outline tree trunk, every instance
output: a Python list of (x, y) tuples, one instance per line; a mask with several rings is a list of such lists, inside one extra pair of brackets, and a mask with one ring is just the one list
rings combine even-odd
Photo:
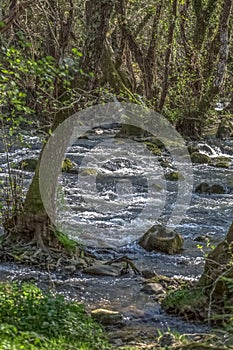
[(173, 40), (175, 27), (176, 23), (177, 13), (177, 0), (173, 0), (172, 5), (171, 21), (170, 24), (168, 34), (168, 38), (167, 49), (165, 54), (164, 67), (164, 73), (162, 90), (159, 103), (158, 110), (162, 111), (166, 98), (168, 92), (169, 84), (169, 82), (170, 60), (172, 51)]
[[(17, 214), (17, 217), (5, 223), (5, 227), (6, 233), (13, 233), (21, 239), (34, 242), (46, 251), (49, 245), (54, 246), (58, 244), (54, 232), (54, 227), (44, 207), (40, 193), (39, 180), (39, 175), (40, 163), (43, 150), (42, 149), (34, 176), (26, 196), (23, 213)], [(74, 81), (73, 88), (82, 88), (82, 90), (87, 91), (91, 88), (93, 88), (96, 83), (102, 62), (101, 62), (104, 51), (104, 44), (109, 26), (110, 19), (113, 9), (113, 1), (99, 0), (86, 1), (87, 19), (87, 35), (84, 46), (84, 52), (80, 67), (85, 73), (93, 73), (87, 78), (81, 80), (79, 75)], [(65, 143), (68, 148), (69, 138), (66, 134), (66, 139), (62, 140), (53, 150), (54, 154), (53, 164), (57, 165), (51, 170), (48, 163), (48, 172), (52, 173), (54, 186), (48, 189), (51, 203), (55, 201), (55, 195), (57, 182), (59, 174), (60, 160), (62, 159)], [(57, 126), (74, 113), (67, 109), (56, 114), (53, 125), (52, 130), (55, 130)]]

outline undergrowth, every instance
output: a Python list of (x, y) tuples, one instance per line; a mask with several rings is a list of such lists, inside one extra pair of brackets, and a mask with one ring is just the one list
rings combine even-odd
[(109, 349), (109, 347), (104, 333), (100, 326), (85, 312), (83, 305), (74, 302), (68, 301), (61, 295), (55, 295), (50, 292), (44, 292), (32, 284), (11, 284), (0, 283), (0, 350), (34, 350), (38, 349), (45, 350), (75, 350), (79, 349), (82, 350)]

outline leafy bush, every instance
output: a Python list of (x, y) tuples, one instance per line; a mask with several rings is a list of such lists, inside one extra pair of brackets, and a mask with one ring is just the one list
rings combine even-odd
[(0, 284), (0, 349), (23, 349), (27, 350), (42, 349), (54, 350), (67, 349), (107, 349), (107, 343), (103, 332), (99, 325), (89, 316), (85, 312), (83, 305), (76, 302), (66, 301), (63, 296), (43, 292), (35, 286), (30, 284), (24, 284), (18, 285), (14, 283), (12, 284)]

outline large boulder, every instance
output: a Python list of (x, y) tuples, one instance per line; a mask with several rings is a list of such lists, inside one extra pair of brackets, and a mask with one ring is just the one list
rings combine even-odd
[(159, 225), (154, 225), (148, 230), (138, 242), (139, 243), (141, 247), (148, 251), (153, 251), (155, 250), (163, 252), (169, 254), (173, 254), (178, 253), (182, 250), (184, 241), (182, 236), (176, 232), (174, 231), (167, 231), (163, 226)]

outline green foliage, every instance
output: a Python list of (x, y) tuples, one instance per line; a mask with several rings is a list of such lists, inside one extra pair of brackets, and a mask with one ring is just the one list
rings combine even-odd
[(65, 249), (71, 252), (75, 252), (76, 249), (79, 245), (77, 241), (73, 240), (63, 233), (58, 230), (55, 230), (54, 232), (59, 241)]
[[(70, 66), (75, 66), (75, 60), (79, 58), (78, 52), (74, 51), (72, 56), (68, 58), (58, 65), (53, 57), (48, 55), (37, 60), (26, 56), (23, 50), (13, 47), (0, 47), (0, 57), (4, 56), (4, 60), (0, 61), (0, 105), (6, 106), (6, 110), (1, 114), (8, 123), (13, 119), (18, 126), (21, 122), (29, 121), (25, 117), (36, 112), (51, 114), (55, 112), (61, 108), (63, 104), (67, 106), (71, 103), (75, 97), (72, 92), (71, 86), (71, 82), (74, 78), (70, 71)], [(66, 90), (67, 97), (63, 103), (55, 98), (58, 86), (62, 87)]]
[(205, 296), (200, 288), (194, 289), (196, 288), (189, 288), (185, 287), (175, 291), (171, 291), (165, 298), (162, 302), (163, 307), (168, 311), (177, 313), (182, 315), (186, 315), (199, 316), (199, 312), (202, 312), (206, 303), (207, 298)]
[(107, 343), (104, 335), (99, 325), (94, 322), (91, 317), (86, 314), (82, 305), (75, 302), (67, 302), (63, 296), (43, 292), (35, 286), (30, 284), (6, 284), (0, 283), (0, 349), (23, 349), (27, 350), (42, 349), (54, 350), (73, 349), (107, 349)]

